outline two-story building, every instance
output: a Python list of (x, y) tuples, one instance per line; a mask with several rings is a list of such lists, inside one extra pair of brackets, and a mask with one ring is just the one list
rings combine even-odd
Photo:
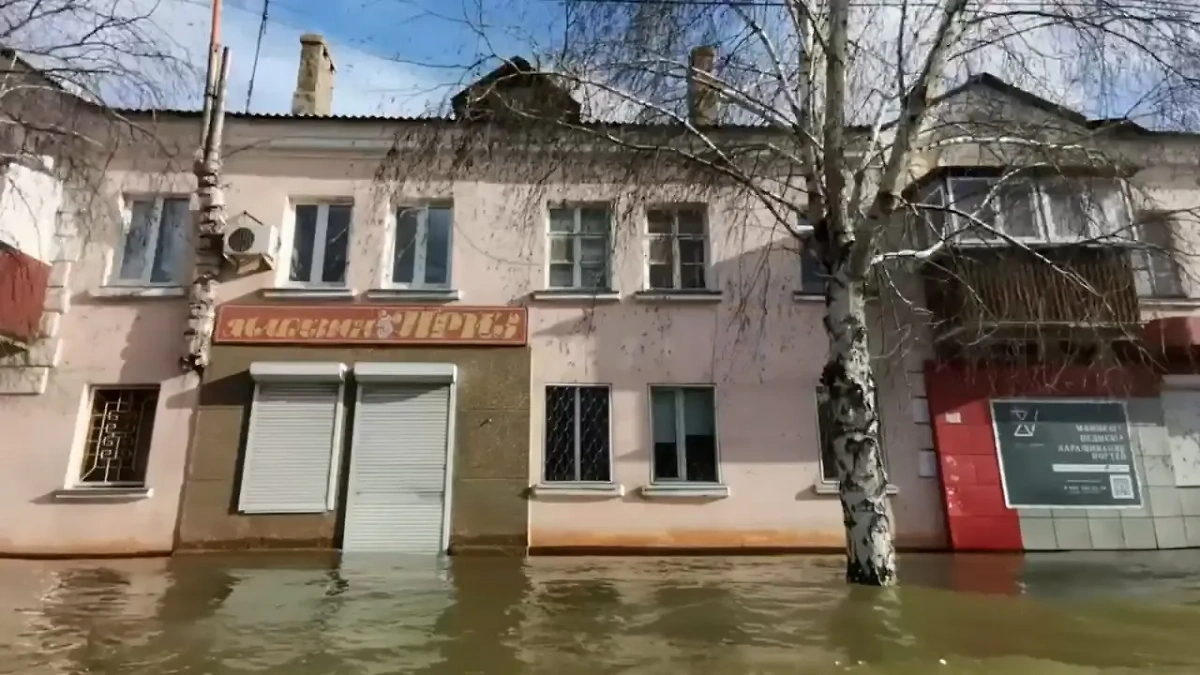
[[(37, 320), (58, 330), (22, 341), (21, 350), (53, 364), (18, 368), (46, 380), (25, 394), (0, 397), (2, 423), (22, 444), (2, 554), (140, 553), (219, 548), (307, 547), (435, 553), (491, 550), (549, 552), (838, 550), (844, 535), (834, 467), (822, 451), (827, 423), (815, 397), (826, 350), (821, 274), (772, 215), (734, 187), (503, 117), (504, 107), (518, 100), (583, 126), (577, 102), (518, 59), (459, 94), (447, 119), (332, 116), (333, 60), (319, 36), (305, 36), (292, 115), (229, 114), (223, 172), (229, 221), (211, 364), (200, 377), (179, 375), (191, 264), (192, 151), (201, 117), (193, 111), (122, 111), (154, 139), (121, 146), (86, 211), (87, 236), (54, 230), (79, 245), (47, 257), (47, 308)], [(1200, 511), (1189, 506), (1195, 445), (1187, 377), (1163, 377), (1165, 357), (1189, 357), (1193, 289), (1178, 269), (1134, 246), (1099, 245), (1065, 220), (1074, 207), (1051, 180), (978, 215), (1061, 267), (1103, 290), (1081, 295), (1039, 266), (1017, 276), (1011, 250), (959, 241), (921, 267), (901, 302), (885, 287), (872, 302), (872, 341), (897, 543), (909, 549), (1146, 548), (1200, 545)], [(1135, 173), (1160, 217), (1190, 201), (1190, 139), (1121, 127), (1109, 139), (1131, 156), (1157, 157)], [(959, 209), (1013, 164), (943, 153), (930, 156), (912, 192)], [(1014, 412), (1014, 397), (1119, 398), (1131, 444), (1114, 439), (1112, 406), (1057, 407), (1061, 426), (1096, 426), (1073, 440), (1046, 441)], [(1088, 121), (985, 77), (954, 93), (1011, 102), (1006, 110), (1092, 129)], [(1112, 502), (1116, 477), (1135, 493), (1133, 506), (1057, 497), (1036, 505), (1018, 491), (1102, 485), (1078, 474), (1103, 475)], [(1092, 446), (1131, 460), (1054, 462), (1041, 467), (1028, 458), (1031, 444)], [(1174, 250), (1183, 236), (1177, 225), (1139, 235)], [(1064, 369), (1061, 355), (1083, 350), (1109, 358)], [(715, 126), (710, 133), (734, 139), (763, 130)], [(638, 134), (678, 134), (672, 126), (639, 125)], [(1058, 379), (1032, 378), (1052, 363), (1068, 374)], [(1178, 225), (1174, 215), (1136, 222)], [(1126, 351), (1158, 355), (1131, 364)], [(1017, 430), (1032, 442), (1004, 445)], [(698, 113), (716, 100), (696, 95)]]
[[(842, 547), (843, 525), (830, 463), (822, 463), (816, 393), (825, 345), (819, 277), (802, 273), (791, 238), (763, 209), (729, 190), (661, 173), (657, 182), (630, 179), (624, 159), (588, 146), (531, 144), (524, 128), (497, 120), (484, 92), (503, 88), (507, 100), (556, 101), (563, 115), (578, 119), (578, 103), (518, 59), (456, 97), (454, 119), (407, 120), (316, 115), (329, 107), (330, 79), (301, 79), (293, 116), (232, 115), (225, 128), (231, 152), (224, 164), (229, 214), (230, 272), (221, 284), (212, 362), (201, 386), (180, 517), (179, 549), (274, 546), (406, 551), (833, 550)], [(940, 548), (945, 541), (936, 480), (918, 475), (918, 451), (929, 446), (928, 429), (913, 421), (907, 388), (922, 372), (917, 360), (906, 378), (902, 366), (884, 370), (884, 414), (900, 541), (909, 547)], [(312, 39), (303, 48), (309, 72), (331, 72), (328, 48)], [(154, 121), (164, 130), (195, 125), (193, 113), (159, 112)]]

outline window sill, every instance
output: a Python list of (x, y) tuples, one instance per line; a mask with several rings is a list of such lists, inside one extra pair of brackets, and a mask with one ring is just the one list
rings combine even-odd
[(363, 295), (370, 300), (378, 300), (424, 302), (453, 302), (461, 299), (461, 291), (457, 289), (413, 288), (392, 288), (382, 287), (367, 290)]
[(154, 492), (150, 487), (82, 487), (76, 486), (57, 490), (52, 494), (56, 500), (67, 501), (77, 500), (82, 501), (86, 500), (97, 501), (132, 501), (150, 498)]
[(354, 290), (344, 287), (276, 287), (263, 289), (259, 293), (265, 298), (283, 298), (330, 299), (352, 299), (354, 295)]
[(607, 289), (590, 290), (586, 289), (545, 289), (530, 293), (531, 299), (537, 301), (562, 302), (616, 302), (620, 301), (620, 295), (615, 291)]
[(1200, 307), (1200, 298), (1174, 297), (1163, 297), (1145, 296), (1138, 299), (1142, 308), (1147, 309), (1170, 310), (1191, 310)]
[(152, 298), (183, 298), (186, 294), (185, 288), (178, 286), (135, 286), (109, 285), (91, 289), (88, 293), (90, 297), (97, 299)]
[[(814, 483), (813, 490), (815, 494), (827, 496), (835, 496), (839, 495), (839, 487), (837, 483), (826, 482)], [(898, 495), (899, 491), (897, 486), (893, 484), (889, 484), (886, 488), (886, 494), (890, 496)]]
[(562, 483), (542, 483), (532, 486), (531, 490), (534, 496), (568, 496), (591, 497), (622, 497), (627, 493), (623, 484), (607, 483), (564, 482)]
[(731, 491), (727, 485), (719, 484), (695, 484), (682, 483), (678, 484), (657, 484), (643, 486), (640, 490), (641, 496), (648, 499), (723, 499), (731, 496)]
[(823, 304), (825, 301), (825, 297), (823, 293), (812, 293), (798, 290), (792, 292), (792, 298), (794, 302), (813, 303), (819, 303)]
[(651, 303), (692, 303), (713, 304), (720, 303), (723, 299), (723, 291), (719, 290), (700, 289), (696, 290), (678, 290), (656, 289), (639, 291), (634, 296), (637, 301)]

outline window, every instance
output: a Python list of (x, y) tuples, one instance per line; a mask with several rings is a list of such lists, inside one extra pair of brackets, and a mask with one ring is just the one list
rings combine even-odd
[(649, 243), (648, 275), (650, 290), (694, 290), (707, 288), (706, 270), (707, 266), (707, 241), (704, 209), (699, 207), (682, 207), (665, 209), (652, 209), (647, 212)]
[(1041, 224), (1036, 216), (1036, 192), (1029, 183), (1016, 180), (1008, 180), (1002, 183), (990, 178), (951, 178), (950, 183), (951, 206), (958, 211), (975, 216), (973, 220), (962, 216), (956, 216), (959, 228), (972, 231), (975, 236), (984, 239), (997, 239), (995, 234), (979, 226), (980, 222), (1015, 239), (1036, 239), (1042, 237)]
[(592, 290), (610, 288), (610, 264), (611, 212), (607, 207), (564, 207), (550, 209), (549, 268), (549, 287), (563, 289), (579, 288)]
[[(820, 448), (819, 460), (821, 471), (822, 481), (828, 483), (837, 483), (839, 479), (837, 465), (833, 450), (831, 438), (834, 428), (832, 412), (827, 405), (823, 405), (820, 395), (823, 385), (819, 385), (817, 391), (818, 431), (818, 441)], [(883, 450), (882, 425), (882, 419), (880, 415), (880, 450), (882, 459), (886, 467), (886, 454)], [(875, 393), (877, 414), (881, 413), (878, 403), (878, 387)]]
[(305, 284), (344, 285), (347, 262), (349, 230), (352, 206), (348, 204), (303, 204), (295, 206), (295, 219), (288, 280), (293, 283)]
[(822, 264), (817, 257), (814, 248), (805, 243), (800, 253), (801, 275), (800, 293), (808, 295), (824, 295), (826, 291), (826, 281), (828, 276)]
[(714, 387), (651, 387), (651, 417), (653, 439), (652, 476), (654, 482), (685, 482), (718, 483), (718, 471)]
[(189, 200), (185, 198), (152, 197), (131, 199), (128, 203), (127, 224), (120, 262), (117, 268), (117, 281), (122, 284), (181, 285), (190, 245), (190, 213)]
[(158, 401), (158, 388), (114, 388), (103, 387), (92, 390), (87, 433), (78, 483), (85, 487), (139, 487), (145, 484), (147, 463)]
[(974, 215), (974, 220), (956, 214), (952, 219), (958, 231), (967, 232), (969, 238), (996, 241), (1001, 240), (997, 235), (979, 226), (980, 222), (1013, 239), (1024, 242), (1074, 242), (1121, 235), (1128, 229), (1128, 209), (1120, 184), (1116, 181), (1083, 177), (1060, 177), (1031, 180), (1008, 178), (1002, 181), (992, 177), (950, 177), (949, 182), (950, 206), (957, 211)]
[(611, 481), (610, 452), (610, 399), (608, 386), (548, 386), (546, 392), (545, 441), (543, 463), (543, 477), (546, 482), (607, 482)]
[(1139, 295), (1146, 297), (1180, 297), (1184, 295), (1179, 267), (1173, 253), (1175, 247), (1172, 231), (1172, 220), (1165, 215), (1155, 214), (1142, 219), (1139, 223), (1139, 238), (1142, 246), (1131, 252), (1136, 284)]
[(402, 207), (397, 211), (391, 268), (391, 280), (393, 284), (408, 285), (414, 287), (450, 287), (451, 240), (453, 225), (453, 211), (451, 206)]

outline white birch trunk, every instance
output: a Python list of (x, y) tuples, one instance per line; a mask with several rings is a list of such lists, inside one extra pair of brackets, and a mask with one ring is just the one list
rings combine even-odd
[(829, 406), (833, 427), (830, 439), (838, 470), (840, 496), (846, 530), (847, 559), (846, 578), (849, 583), (876, 586), (889, 586), (896, 583), (897, 577), (892, 527), (886, 498), (887, 476), (882, 457), (874, 381), (867, 338), (865, 290), (863, 282), (849, 280), (843, 268), (830, 280), (827, 291), (825, 324), (829, 341), (828, 359), (822, 374), (824, 404)]
[(189, 290), (189, 317), (186, 331), (187, 351), (181, 361), (184, 371), (202, 374), (209, 363), (215, 320), (216, 288), (223, 258), (223, 238), (226, 220), (224, 197), (220, 183), (224, 104), (229, 68), (229, 51), (226, 47), (219, 55), (210, 55), (209, 78), (202, 145), (193, 169), (197, 179), (197, 193), (199, 209), (196, 219), (194, 248), (195, 254), (193, 275)]

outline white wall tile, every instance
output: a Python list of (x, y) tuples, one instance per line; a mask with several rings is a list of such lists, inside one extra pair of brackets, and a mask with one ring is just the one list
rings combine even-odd
[(1093, 546), (1095, 550), (1119, 550), (1124, 548), (1124, 533), (1121, 521), (1117, 519), (1089, 519), (1088, 524)]
[(1157, 543), (1153, 519), (1148, 518), (1126, 519), (1121, 520), (1126, 548), (1143, 550), (1156, 549)]
[(1057, 550), (1057, 544), (1053, 520), (1041, 518), (1034, 519), (1020, 518), (1020, 525), (1024, 549), (1031, 551), (1044, 550)]
[(1089, 550), (1093, 548), (1093, 543), (1091, 537), (1088, 520), (1080, 518), (1061, 519), (1056, 517), (1052, 521), (1054, 525), (1056, 543), (1060, 550)]
[(1156, 517), (1153, 519), (1158, 547), (1162, 549), (1183, 548), (1188, 546), (1183, 517), (1174, 517), (1164, 518)]

